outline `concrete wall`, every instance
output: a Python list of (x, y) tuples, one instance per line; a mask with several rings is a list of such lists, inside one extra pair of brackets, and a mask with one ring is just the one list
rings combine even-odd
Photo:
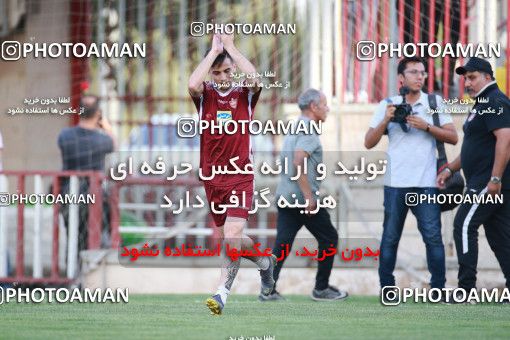
[[(129, 288), (130, 293), (138, 294), (187, 294), (192, 293), (209, 294), (215, 291), (219, 282), (220, 272), (219, 268), (152, 268), (148, 267), (128, 268), (118, 264), (118, 255), (115, 251), (108, 254), (90, 253), (89, 258), (103, 258), (99, 263), (93, 263), (85, 260), (86, 268), (82, 273), (83, 286), (90, 288)], [(378, 273), (376, 268), (333, 268), (329, 283), (346, 290), (352, 295), (379, 295)], [(288, 268), (284, 267), (281, 272), (280, 278), (278, 282), (278, 290), (283, 294), (302, 294), (309, 295), (314, 287), (316, 268)], [(232, 289), (232, 294), (258, 294), (260, 290), (260, 278), (258, 270), (246, 261), (242, 261), (242, 265)], [(478, 287), (495, 288), (503, 288), (505, 283), (504, 278), (500, 270), (480, 270), (478, 274)], [(404, 271), (396, 269), (395, 274), (397, 285), (403, 287), (422, 288), (427, 286)], [(447, 270), (447, 287), (457, 287), (457, 269)], [(424, 270), (418, 270), (419, 275), (430, 275)]]
[[(62, 57), (54, 59), (30, 58), (14, 61), (0, 61), (0, 128), (0, 132), (3, 137), (4, 144), (3, 157), (3, 167), (7, 170), (57, 170), (61, 168), (60, 154), (56, 142), (58, 134), (62, 128), (69, 125), (70, 117), (50, 114), (23, 114), (11, 116), (7, 114), (8, 108), (24, 107), (24, 98), (45, 98), (66, 97), (70, 96), (70, 60)], [(25, 31), (5, 39), (22, 42), (69, 42), (69, 5), (67, 1), (53, 0), (40, 2), (40, 7), (36, 8), (30, 7)]]

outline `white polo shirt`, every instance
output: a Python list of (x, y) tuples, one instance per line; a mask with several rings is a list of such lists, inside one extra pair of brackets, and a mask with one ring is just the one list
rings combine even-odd
[[(413, 187), (435, 187), (437, 167), (437, 155), (435, 138), (429, 133), (423, 130), (410, 127), (408, 133), (404, 132), (399, 123), (390, 122), (388, 125), (388, 133), (389, 143), (387, 152), (388, 154), (388, 161), (387, 170), (385, 176), (385, 186), (402, 188)], [(413, 112), (431, 125), (434, 125), (432, 115), (426, 111), (429, 107), (428, 95), (422, 91), (420, 97), (412, 106)], [(402, 96), (394, 96), (380, 102), (371, 120), (370, 127), (374, 128), (378, 126), (384, 118), (387, 105), (391, 103), (396, 104), (402, 104)], [(440, 126), (453, 122), (450, 114), (444, 113), (445, 106), (441, 97), (436, 95), (437, 108), (439, 109)]]

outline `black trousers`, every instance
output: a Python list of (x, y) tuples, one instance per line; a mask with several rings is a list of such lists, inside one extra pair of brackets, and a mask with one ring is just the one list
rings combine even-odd
[[(476, 281), (478, 254), (478, 227), (483, 224), (488, 242), (492, 250), (495, 254), (506, 280), (506, 287), (510, 288), (510, 190), (502, 191), (504, 204), (462, 204), (457, 211), (454, 222), (454, 237), (457, 253), (459, 266), (458, 281), (459, 288), (471, 289), (476, 287)], [(487, 191), (483, 188), (468, 188), (466, 193), (477, 194), (482, 194)]]
[[(311, 232), (318, 242), (319, 249), (319, 255), (324, 250), (328, 249), (332, 244), (336, 249), (338, 242), (338, 234), (331, 222), (330, 216), (327, 210), (322, 208), (314, 215), (307, 215), (301, 214), (299, 208), (278, 208), (277, 229), (277, 236), (273, 250), (273, 254), (279, 257), (286, 243), (291, 248), (297, 233), (303, 225)], [(318, 261), (315, 289), (320, 290), (326, 289), (328, 286), (333, 263), (335, 257), (331, 256), (327, 256), (323, 261)], [(278, 261), (273, 273), (275, 281), (277, 281), (285, 259)]]
[[(88, 204), (79, 204), (78, 229), (78, 252), (88, 249), (89, 208)], [(108, 200), (108, 195), (103, 191), (103, 199), (102, 203), (97, 202), (94, 204), (102, 204), (102, 221), (94, 221), (94, 223), (102, 223), (101, 246), (102, 248), (106, 248), (110, 246), (110, 208)], [(69, 205), (65, 204), (61, 206), (61, 212), (65, 222), (66, 229), (69, 227)]]

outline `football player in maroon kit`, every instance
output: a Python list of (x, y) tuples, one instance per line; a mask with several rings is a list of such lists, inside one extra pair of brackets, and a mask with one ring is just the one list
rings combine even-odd
[[(237, 196), (240, 203), (238, 207), (228, 207), (224, 213), (212, 212), (213, 218), (226, 247), (245, 250), (253, 250), (254, 243), (244, 232), (252, 202), (254, 186), (254, 174), (212, 174), (212, 167), (220, 166), (235, 171), (230, 159), (238, 157), (234, 163), (241, 169), (252, 163), (252, 154), (249, 131), (245, 132), (238, 128), (235, 134), (220, 133), (211, 129), (202, 131), (200, 143), (200, 169), (204, 177), (213, 177), (208, 180), (203, 180), (207, 198), (210, 205), (230, 204), (232, 195)], [(255, 74), (256, 70), (252, 63), (240, 53), (234, 45), (233, 35), (215, 34), (212, 40), (212, 46), (189, 78), (188, 88), (201, 120), (208, 120), (211, 125), (223, 124), (230, 120), (239, 121), (252, 121), (254, 109), (260, 95), (259, 79), (253, 76), (238, 84), (233, 84), (233, 73), (238, 68), (245, 74)], [(235, 260), (225, 255), (221, 271), (220, 283), (216, 293), (205, 302), (213, 314), (221, 314), (240, 266), (240, 257)], [(268, 295), (274, 287), (273, 270), (276, 263), (276, 256), (245, 257), (256, 264), (259, 268), (261, 279), (261, 294)], [(205, 81), (209, 74), (212, 81)]]

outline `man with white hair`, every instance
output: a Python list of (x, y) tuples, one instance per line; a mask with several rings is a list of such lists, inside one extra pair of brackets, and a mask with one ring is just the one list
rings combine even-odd
[[(319, 135), (312, 131), (306, 133), (292, 134), (286, 136), (283, 143), (281, 156), (283, 165), (286, 157), (288, 163), (294, 165), (288, 173), (283, 173), (276, 192), (276, 198), (284, 197), (288, 201), (298, 200), (301, 205), (307, 199), (309, 203), (303, 215), (301, 208), (278, 208), (277, 229), (277, 235), (272, 254), (281, 254), (284, 246), (292, 247), (296, 235), (303, 225), (307, 228), (318, 241), (319, 253), (321, 253), (330, 247), (336, 247), (338, 242), (338, 234), (331, 221), (330, 215), (325, 208), (321, 208), (317, 211), (316, 193), (319, 189), (320, 181), (318, 181), (317, 165), (322, 163), (323, 153)], [(341, 291), (335, 287), (329, 285), (329, 279), (333, 265), (334, 257), (329, 256), (322, 261), (318, 261), (318, 267), (315, 286), (311, 295), (312, 299), (319, 301), (343, 300), (348, 296), (347, 292)], [(321, 122), (325, 121), (329, 109), (325, 95), (316, 89), (308, 89), (302, 93), (298, 99), (298, 104), (302, 113), (298, 120)], [(273, 274), (275, 287), (269, 295), (259, 295), (260, 301), (279, 300), (284, 298), (276, 291), (276, 282), (286, 257), (276, 264)], [(292, 179), (296, 174), (297, 167), (305, 167), (305, 161), (308, 171), (307, 175), (302, 173), (296, 180)]]

